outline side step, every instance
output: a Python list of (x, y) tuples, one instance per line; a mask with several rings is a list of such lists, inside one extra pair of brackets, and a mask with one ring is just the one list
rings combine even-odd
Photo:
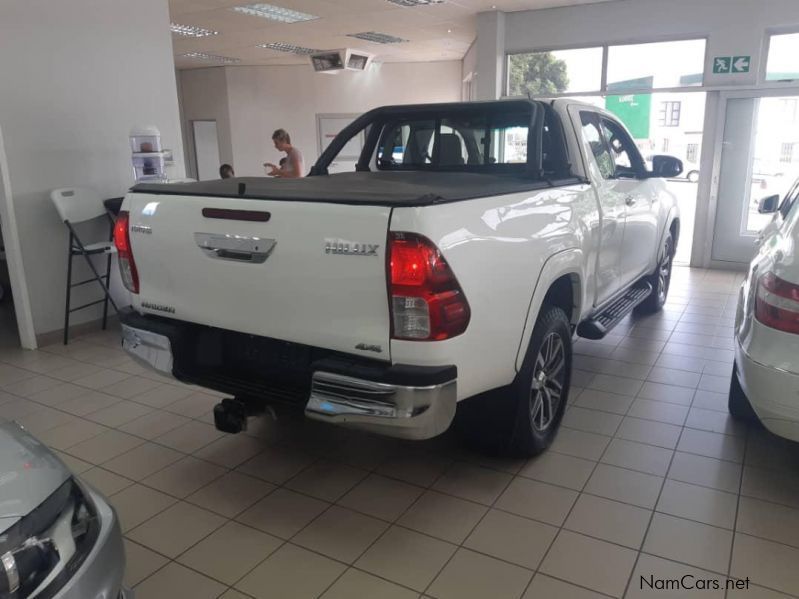
[(596, 340), (604, 337), (624, 318), (638, 305), (646, 299), (653, 291), (652, 285), (645, 281), (641, 281), (632, 287), (622, 296), (606, 307), (600, 312), (593, 315), (579, 324), (577, 328), (577, 335), (584, 338)]

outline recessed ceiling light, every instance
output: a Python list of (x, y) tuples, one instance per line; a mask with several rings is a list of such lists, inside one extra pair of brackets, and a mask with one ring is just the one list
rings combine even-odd
[(444, 3), (444, 0), (386, 0), (395, 4), (406, 7), (424, 6)]
[(352, 34), (347, 34), (347, 36), (364, 40), (376, 43), (385, 44), (401, 43), (409, 41), (409, 40), (391, 35), (371, 31), (367, 32), (364, 32)]
[(184, 25), (172, 23), (170, 25), (171, 32), (187, 37), (195, 37), (200, 38), (209, 36), (218, 35), (219, 32), (192, 25)]
[(274, 42), (272, 43), (268, 43), (258, 44), (257, 47), (301, 55), (307, 55), (319, 52), (319, 50), (281, 42)]
[(189, 52), (178, 55), (181, 57), (198, 59), (215, 62), (219, 62), (229, 64), (241, 62), (239, 58), (234, 58), (201, 52)]
[(260, 17), (284, 23), (293, 23), (318, 19), (319, 17), (306, 13), (268, 4), (258, 3), (233, 7), (233, 10), (243, 14)]
[(447, 29), (447, 33), (452, 33), (452, 29)]

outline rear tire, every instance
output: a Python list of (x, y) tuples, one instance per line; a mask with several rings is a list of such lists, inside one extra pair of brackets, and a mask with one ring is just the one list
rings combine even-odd
[(740, 383), (737, 372), (737, 366), (734, 365), (731, 377), (731, 381), (728, 402), (728, 408), (731, 415), (735, 418), (744, 422), (749, 422), (753, 423), (760, 422), (750, 403)]
[(652, 293), (640, 304), (635, 309), (635, 313), (639, 315), (646, 315), (655, 313), (661, 310), (666, 302), (670, 285), (672, 271), (674, 251), (674, 241), (670, 231), (666, 236), (663, 246), (662, 251), (659, 255), (657, 268), (653, 274), (649, 275), (646, 279), (652, 286)]
[(699, 172), (694, 170), (689, 172), (686, 177), (689, 182), (694, 183), (698, 182), (699, 178)]
[(565, 410), (570, 385), (572, 358), (570, 322), (563, 310), (557, 307), (544, 306), (536, 323), (522, 367), (513, 383), (503, 389), (464, 401), (459, 407), (457, 426), (459, 432), (468, 443), (487, 453), (518, 457), (529, 457), (539, 454), (549, 446), (557, 433)]

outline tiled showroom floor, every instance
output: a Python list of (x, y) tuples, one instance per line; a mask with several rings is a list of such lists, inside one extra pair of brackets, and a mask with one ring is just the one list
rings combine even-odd
[[(667, 309), (660, 315), (624, 323), (602, 342), (577, 342), (571, 405), (552, 449), (533, 461), (488, 459), (466, 451), (451, 436), (416, 444), (371, 437), (302, 420), (257, 420), (247, 434), (225, 436), (212, 428), (210, 412), (218, 397), (161, 378), (135, 365), (119, 348), (116, 333), (96, 334), (34, 352), (0, 350), (0, 415), (19, 421), (56, 450), (81, 476), (107, 494), (120, 515), (127, 541), (128, 584), (135, 585), (138, 599), (275, 598), (397, 599), (425, 596), (448, 599), (641, 597), (641, 577), (662, 579), (694, 574), (698, 579), (751, 578), (750, 591), (730, 591), (726, 597), (774, 598), (799, 595), (799, 447), (731, 422), (725, 409), (733, 354), (732, 327), (739, 274), (677, 268)], [(725, 597), (724, 590), (673, 595), (659, 590), (651, 596)]]

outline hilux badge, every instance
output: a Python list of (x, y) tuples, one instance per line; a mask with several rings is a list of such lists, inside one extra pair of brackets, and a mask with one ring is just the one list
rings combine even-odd
[(375, 244), (359, 242), (355, 242), (338, 239), (325, 239), (325, 254), (369, 256), (377, 256), (377, 251), (380, 244)]

